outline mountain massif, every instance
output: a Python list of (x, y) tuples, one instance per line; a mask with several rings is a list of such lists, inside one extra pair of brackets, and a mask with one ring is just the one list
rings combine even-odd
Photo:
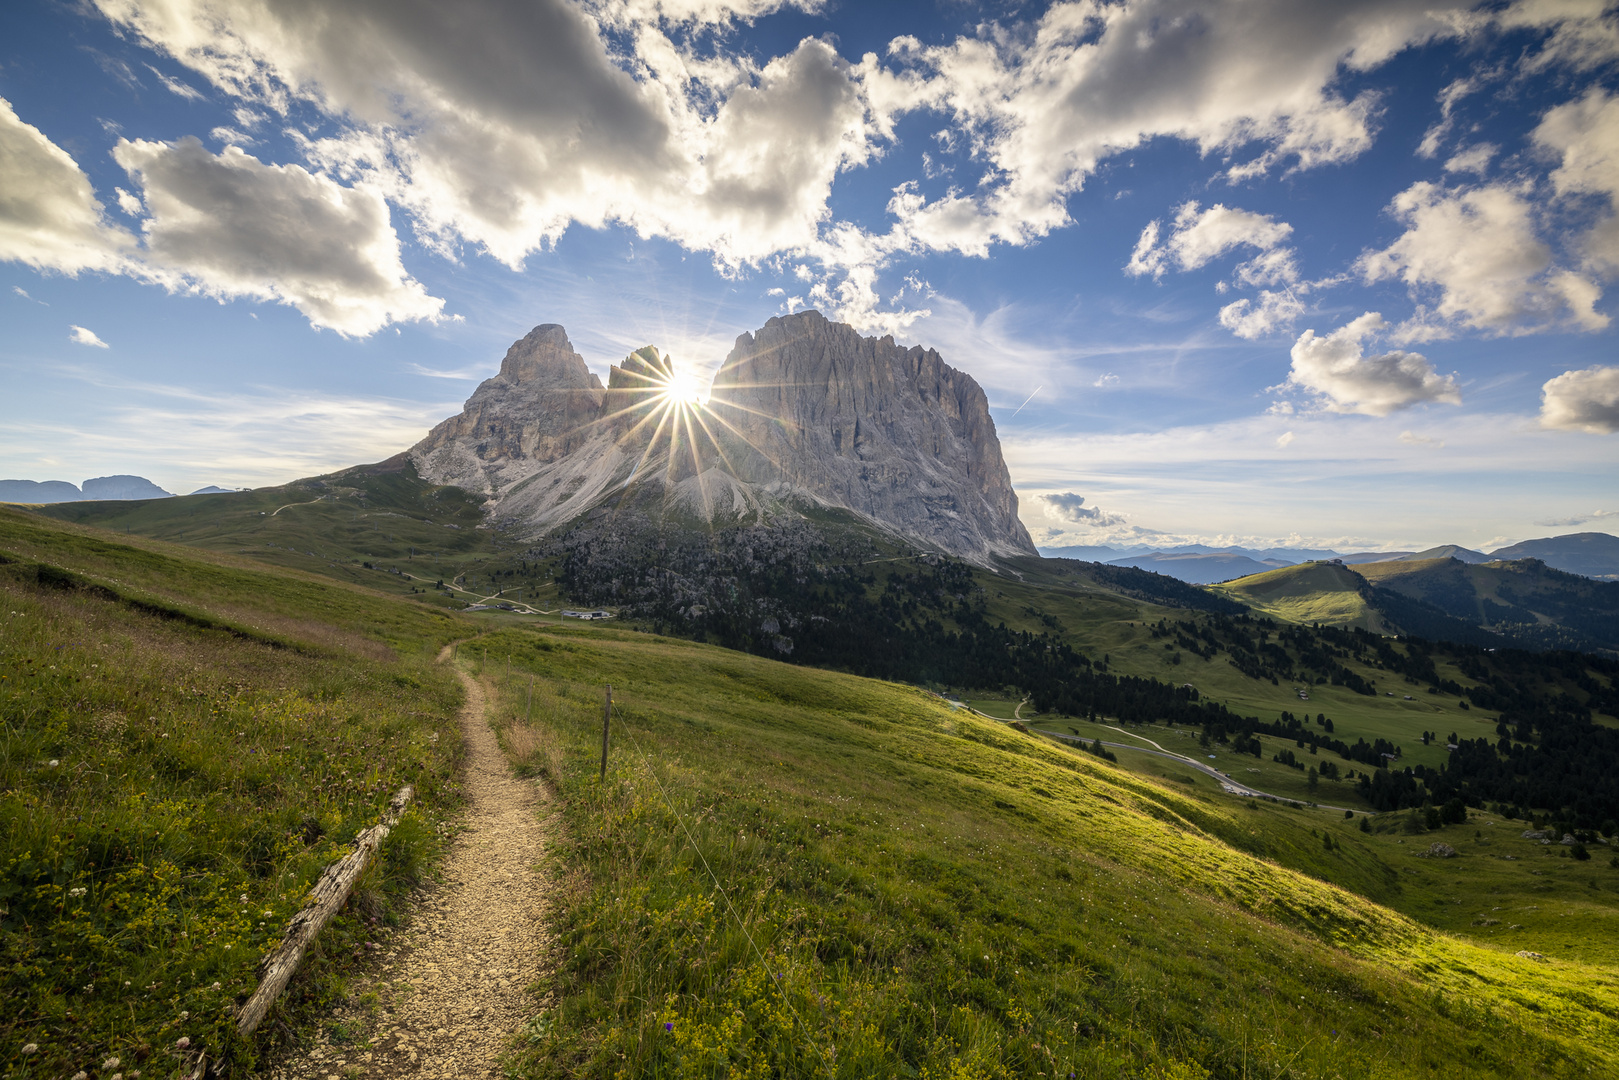
[(461, 413), (436, 426), (408, 455), (424, 479), (479, 493), (496, 523), (536, 537), (614, 499), (661, 488), (665, 513), (689, 519), (735, 521), (796, 504), (844, 509), (896, 538), (981, 563), (997, 556), (1033, 554), (982, 388), (930, 349), (900, 347), (891, 337), (869, 338), (811, 311), (772, 319), (756, 333), (740, 335), (716, 376), (706, 402), (681, 393), (669, 358), (649, 346), (612, 368), (606, 387), (588, 369), (558, 324), (541, 325), (510, 347), (499, 374), (479, 385)]

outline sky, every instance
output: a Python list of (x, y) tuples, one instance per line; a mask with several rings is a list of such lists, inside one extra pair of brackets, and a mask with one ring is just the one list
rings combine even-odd
[(452, 412), (533, 325), (559, 322), (596, 372), (650, 343), (706, 379), (740, 335), (785, 312), (812, 307), (867, 332), (933, 348), (986, 389), (1026, 525), (1042, 546), (1224, 544), (1355, 549), (1490, 545), (1619, 525), (1619, 18), (1612, 0), (1500, 0), (1488, 3), (1266, 0), (854, 3), (838, 0), (22, 0), (0, 14), (0, 475), (46, 481), (133, 472), (175, 492), (279, 483), (397, 454)]

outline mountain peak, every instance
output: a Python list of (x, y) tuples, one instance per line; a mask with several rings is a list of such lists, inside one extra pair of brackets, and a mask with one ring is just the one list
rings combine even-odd
[(933, 349), (899, 347), (891, 337), (870, 338), (812, 311), (773, 318), (757, 331), (740, 335), (714, 380), (710, 398), (701, 405), (680, 393), (670, 358), (648, 345), (613, 367), (605, 389), (574, 352), (561, 326), (545, 324), (511, 346), (499, 375), (477, 388), (462, 413), (441, 423), (409, 453), (424, 477), (485, 493), (495, 516), (537, 534), (570, 520), (630, 484), (659, 484), (685, 508), (708, 518), (754, 512), (796, 498), (850, 511), (887, 531), (925, 546), (980, 561), (999, 554), (1034, 554), (1033, 544), (1017, 516), (1017, 504), (984, 393), (971, 377), (949, 366)]

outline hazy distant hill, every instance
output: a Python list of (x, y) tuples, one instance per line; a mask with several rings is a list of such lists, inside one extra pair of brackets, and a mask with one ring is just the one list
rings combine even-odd
[(1512, 560), (1524, 558), (1535, 558), (1558, 570), (1598, 578), (1619, 578), (1619, 537), (1599, 532), (1586, 532), (1526, 541), (1493, 551), (1490, 558)]
[(1384, 561), (1424, 561), (1438, 559), (1454, 558), (1464, 563), (1475, 564), (1487, 562), (1500, 555), (1492, 555), (1455, 545), (1442, 545), (1416, 552), (1398, 555)]
[(65, 481), (0, 480), (0, 502), (40, 504), (86, 501), (133, 500), (172, 497), (172, 493), (166, 491), (145, 478), (131, 475), (114, 475), (85, 480), (82, 488)]
[(0, 479), (0, 502), (27, 504), (46, 504), (81, 500), (83, 496), (77, 485), (63, 481), (52, 481), (38, 482), (30, 480)]
[(1277, 567), (1281, 563), (1260, 561), (1241, 554), (1221, 553), (1155, 553), (1110, 560), (1107, 565), (1132, 567), (1165, 574), (1191, 584), (1208, 584), (1263, 572)]

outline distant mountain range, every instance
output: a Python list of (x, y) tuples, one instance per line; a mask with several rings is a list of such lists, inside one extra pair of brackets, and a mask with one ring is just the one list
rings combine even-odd
[(1380, 563), (1424, 562), (1439, 559), (1453, 559), (1474, 566), (1496, 561), (1535, 558), (1554, 569), (1591, 578), (1619, 580), (1619, 538), (1604, 533), (1590, 532), (1525, 541), (1487, 553), (1450, 544), (1415, 552), (1399, 551), (1340, 553), (1328, 550), (1227, 548), (1217, 549), (1196, 545), (1166, 549), (1118, 549), (1104, 546), (1040, 547), (1040, 553), (1045, 557), (1078, 559), (1138, 568), (1164, 574), (1192, 584), (1213, 584), (1313, 561), (1336, 561), (1355, 566)]
[[(51, 504), (86, 501), (124, 501), (174, 497), (174, 493), (168, 492), (144, 477), (130, 475), (115, 475), (84, 480), (82, 487), (63, 481), (0, 480), (0, 503), (35, 504)], [(210, 485), (189, 493), (194, 495), (228, 493), (236, 490)]]

